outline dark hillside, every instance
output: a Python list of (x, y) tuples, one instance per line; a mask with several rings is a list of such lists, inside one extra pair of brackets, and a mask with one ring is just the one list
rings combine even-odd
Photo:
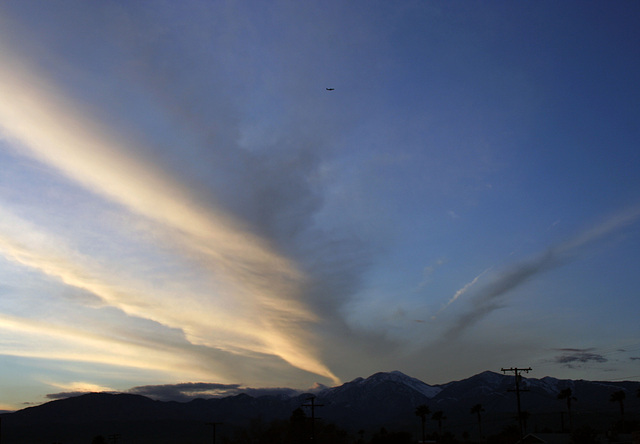
[[(214, 399), (196, 399), (189, 402), (160, 402), (138, 395), (94, 393), (60, 400), (2, 415), (2, 444), (41, 443), (88, 444), (95, 435), (121, 435), (121, 443), (199, 443), (210, 442), (212, 428), (206, 424), (213, 421), (223, 423), (219, 428), (220, 436), (230, 440), (232, 436), (252, 430), (255, 436), (264, 433), (273, 421), (281, 421), (280, 429), (288, 424), (294, 410), (302, 407), (308, 418), (311, 413), (307, 406), (311, 395), (253, 397), (246, 394)], [(390, 432), (407, 432), (416, 438), (421, 423), (415, 413), (416, 406), (426, 404), (432, 412), (443, 411), (442, 430), (458, 436), (476, 436), (478, 432), (477, 416), (469, 411), (475, 404), (482, 404), (482, 427), (485, 435), (495, 434), (516, 423), (515, 377), (492, 372), (484, 372), (464, 380), (433, 386), (397, 372), (375, 374), (366, 379), (358, 378), (341, 386), (326, 389), (316, 394), (316, 415), (320, 424), (335, 424), (355, 435), (361, 429), (373, 433), (383, 427)], [(522, 378), (521, 409), (527, 413), (527, 431), (567, 431), (569, 424), (566, 402), (557, 398), (561, 389), (570, 388), (576, 399), (572, 405), (572, 420), (576, 427), (587, 425), (603, 431), (611, 429), (621, 419), (619, 404), (610, 401), (611, 394), (621, 390), (625, 392), (625, 419), (629, 427), (640, 419), (640, 399), (636, 395), (640, 382), (603, 382), (563, 380), (547, 377), (542, 379)], [(439, 427), (429, 414), (426, 425), (428, 433), (434, 433)]]

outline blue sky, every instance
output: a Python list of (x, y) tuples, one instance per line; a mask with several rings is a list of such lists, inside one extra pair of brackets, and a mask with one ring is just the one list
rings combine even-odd
[(332, 385), (380, 371), (399, 370), (433, 385), (504, 367), (533, 367), (532, 377), (640, 380), (640, 273), (640, 7), (634, 2), (326, 2), (226, 2), (222, 1), (56, 2), (7, 1), (0, 5), (0, 356), (1, 408), (15, 408), (72, 392), (99, 390), (145, 392), (144, 386), (204, 392), (220, 387), (309, 387), (316, 382)]

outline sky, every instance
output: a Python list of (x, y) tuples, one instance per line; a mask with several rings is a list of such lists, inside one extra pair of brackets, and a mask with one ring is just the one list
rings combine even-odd
[(130, 392), (171, 399), (335, 385), (382, 371), (398, 370), (432, 385), (511, 367), (531, 367), (530, 377), (640, 381), (640, 15), (638, 2), (289, 1), (8, 1), (0, 3), (0, 409), (15, 409), (86, 391)]

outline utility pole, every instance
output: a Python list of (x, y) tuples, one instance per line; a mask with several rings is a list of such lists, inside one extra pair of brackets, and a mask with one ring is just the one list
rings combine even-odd
[[(520, 372), (528, 372), (532, 370), (531, 368), (521, 368), (513, 367), (507, 369), (503, 368), (500, 370), (504, 373), (509, 372), (514, 372), (515, 376), (515, 380), (516, 386), (515, 390), (517, 399), (517, 412), (519, 425), (520, 435), (520, 439), (524, 439), (524, 431), (522, 414), (521, 410), (520, 395), (520, 391), (529, 391), (526, 389), (520, 389), (519, 383), (521, 378)], [(513, 389), (508, 391), (514, 391)]]
[(108, 435), (108, 439), (113, 440), (111, 441), (115, 444), (117, 444), (118, 439), (122, 436), (119, 434), (111, 434), (113, 435)]
[(311, 440), (314, 444), (315, 442), (315, 408), (325, 406), (320, 404), (315, 404), (315, 396), (312, 396), (308, 398), (307, 399), (308, 402), (310, 399), (310, 404), (303, 404), (303, 407), (311, 407)]
[(207, 422), (206, 425), (208, 425), (212, 426), (213, 436), (212, 444), (216, 444), (216, 426), (222, 424), (221, 422)]

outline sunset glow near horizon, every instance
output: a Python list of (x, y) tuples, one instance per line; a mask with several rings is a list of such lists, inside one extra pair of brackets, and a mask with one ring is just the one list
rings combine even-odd
[(533, 367), (529, 376), (600, 380), (640, 380), (640, 81), (640, 5), (629, 2), (291, 2), (153, 2), (7, 1), (0, 8), (0, 409), (13, 409), (82, 391), (142, 392), (146, 386), (174, 386), (186, 395), (219, 394), (236, 387), (311, 387), (315, 382), (331, 386), (380, 371), (398, 370), (434, 385), (509, 366)]

